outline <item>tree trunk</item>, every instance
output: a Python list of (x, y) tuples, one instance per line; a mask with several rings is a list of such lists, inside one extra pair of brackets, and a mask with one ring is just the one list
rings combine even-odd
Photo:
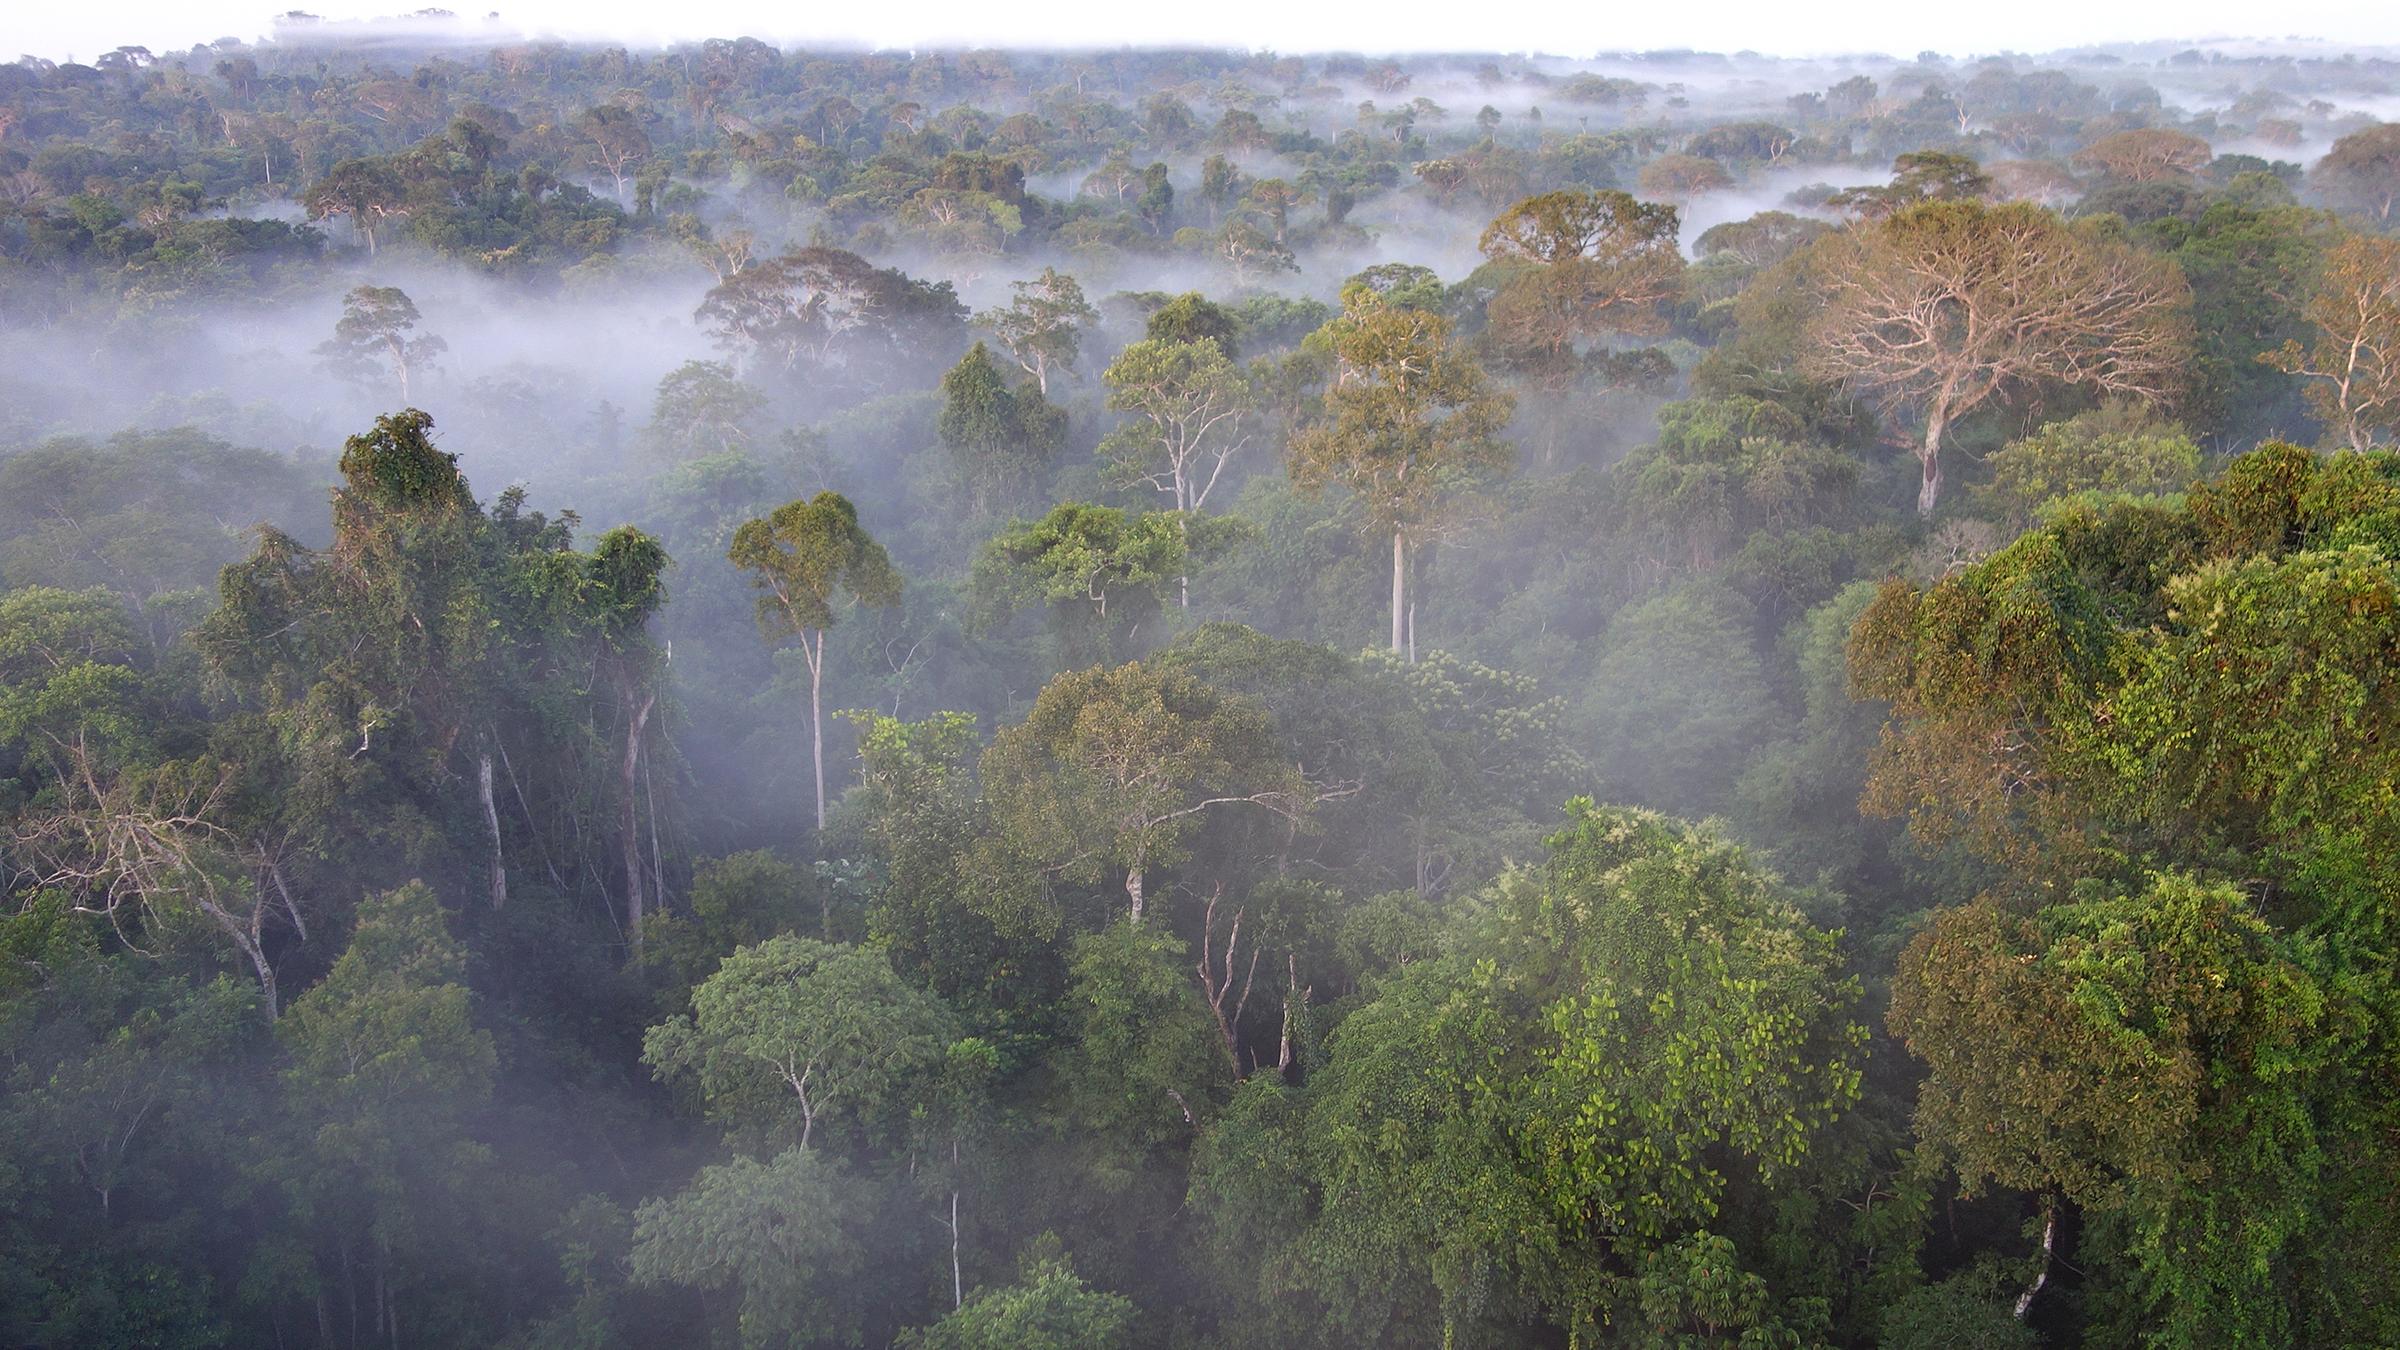
[(492, 904), (495, 909), (503, 907), (507, 899), (507, 884), (500, 822), (494, 792), (494, 763), (492, 754), (486, 749), (478, 759), (478, 785), (492, 847), (490, 890)]
[(815, 795), (815, 826), (820, 835), (825, 828), (825, 788), (822, 750), (821, 685), (824, 633), (820, 628), (815, 634), (813, 646), (807, 636), (803, 636), (802, 643), (811, 674), (811, 712), (812, 754)]
[[(950, 1197), (950, 1215), (949, 1226), (951, 1238), (951, 1262), (953, 1270), (954, 1302), (954, 1311), (963, 1306), (963, 1279), (960, 1260), (959, 1207), (959, 1192), (953, 1188)], [(954, 1168), (956, 1162), (954, 1149)]]
[(267, 957), (261, 944), (237, 938), (237, 944), (253, 965), (256, 976), (261, 988), (265, 1014), (271, 1025), (279, 1017), (279, 994), (276, 974)]
[(1297, 976), (1296, 953), (1287, 953), (1287, 987), (1279, 1043), (1277, 1068), (1279, 1074), (1288, 1079), (1295, 1062), (1294, 1037), (1296, 1009), (1305, 1006), (1314, 986), (1304, 991), (1298, 984)]
[[(1180, 470), (1177, 470), (1175, 480), (1177, 523), (1179, 540), (1186, 548), (1185, 562), (1188, 569), (1188, 519), (1189, 509), (1186, 504), (1187, 490)], [(1188, 571), (1178, 577), (1179, 607), (1189, 609), (1189, 580)]]
[(1141, 867), (1137, 865), (1128, 869), (1125, 888), (1130, 900), (1130, 922), (1137, 927), (1142, 923), (1144, 908), (1143, 872)]
[(1929, 516), (1934, 512), (1941, 486), (1940, 445), (1949, 418), (1946, 404), (1937, 403), (1930, 414), (1923, 442), (1918, 452), (1922, 473), (1918, 509), (1921, 516)]
[(499, 744), (499, 753), (502, 770), (510, 774), (513, 794), (519, 803), (521, 812), (543, 858), (546, 870), (562, 893), (567, 889), (555, 862), (550, 858), (540, 825), (531, 809), (529, 801), (513, 768), (513, 763), (507, 755), (504, 742)]
[(1395, 529), (1393, 543), (1393, 566), (1391, 588), (1391, 649), (1397, 655), (1405, 655), (1404, 609), (1405, 540), (1404, 531)]
[(640, 951), (644, 913), (646, 906), (636, 804), (636, 791), (642, 733), (656, 700), (654, 691), (643, 698), (637, 708), (632, 706), (621, 765), (621, 828), (623, 861), (627, 885), (627, 936), (634, 951)]
[(1234, 995), (1234, 980), (1241, 928), (1247, 910), (1236, 909), (1221, 953), (1214, 944), (1215, 915), (1223, 893), (1221, 884), (1208, 901), (1204, 915), (1200, 956), (1195, 968), (1204, 997), (1210, 1007), (1228, 1055), (1228, 1062), (1237, 1078), (1243, 1075), (1239, 1026), (1253, 984), (1261, 950), (1255, 939), (1238, 996)]
[(348, 1343), (354, 1347), (358, 1344), (359, 1304), (355, 1263), (352, 1259), (346, 1236), (340, 1243), (339, 1255), (347, 1307)]
[(2014, 1315), (2018, 1321), (2024, 1320), (2031, 1306), (2045, 1286), (2053, 1255), (2057, 1221), (2055, 1197), (2045, 1197), (2043, 1208), (2044, 1224), (2041, 1244), (2042, 1263), (2032, 1282), (2015, 1302)]

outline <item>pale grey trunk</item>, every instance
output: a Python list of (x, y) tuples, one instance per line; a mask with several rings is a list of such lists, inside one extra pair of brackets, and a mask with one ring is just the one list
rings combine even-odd
[[(1193, 508), (1189, 501), (1190, 494), (1188, 485), (1181, 469), (1174, 470), (1174, 481), (1179, 539), (1186, 548), (1186, 564), (1188, 568), (1188, 516)], [(1179, 597), (1179, 607), (1189, 609), (1189, 578), (1187, 573), (1178, 577)]]
[(2046, 1283), (2053, 1257), (2056, 1229), (2056, 1198), (2046, 1198), (2044, 1204), (2044, 1225), (2041, 1243), (2042, 1258), (2041, 1265), (2029, 1287), (2017, 1299), (2014, 1309), (2015, 1319), (2022, 1321)]
[(822, 749), (821, 686), (824, 635), (823, 630), (817, 630), (812, 648), (807, 637), (803, 636), (803, 646), (808, 659), (811, 676), (811, 710), (812, 756), (815, 796), (815, 821), (817, 832), (822, 833), (825, 826), (825, 781)]
[(494, 760), (488, 749), (480, 755), (478, 766), (478, 785), (492, 847), (490, 886), (491, 901), (494, 908), (502, 907), (507, 901), (507, 883), (500, 822), (496, 807), (494, 788)]
[(1917, 507), (1921, 516), (1930, 516), (1934, 511), (1941, 488), (1940, 448), (1949, 413), (1945, 402), (1937, 402), (1930, 415), (1923, 443), (1918, 452), (1922, 473)]
[(623, 862), (627, 886), (627, 936), (632, 949), (639, 953), (646, 905), (636, 800), (637, 777), (643, 731), (656, 700), (653, 692), (642, 699), (629, 720), (621, 766), (621, 827)]
[(279, 994), (276, 974), (263, 949), (263, 945), (241, 934), (236, 934), (236, 944), (253, 966), (261, 989), (265, 1015), (271, 1024), (279, 1017)]
[(1277, 1066), (1279, 1074), (1288, 1076), (1295, 1062), (1294, 1034), (1297, 1009), (1304, 1006), (1314, 987), (1304, 991), (1298, 984), (1296, 954), (1287, 953), (1287, 988), (1280, 1034)]
[[(954, 1311), (963, 1305), (963, 1278), (960, 1255), (959, 1192), (953, 1188), (950, 1197), (950, 1213), (949, 1226), (951, 1238), (951, 1260), (953, 1271)], [(957, 1151), (954, 1144), (953, 1155), (954, 1172), (957, 1164)]]
[(1391, 648), (1394, 653), (1405, 655), (1406, 647), (1404, 627), (1405, 573), (1405, 536), (1403, 531), (1395, 529), (1393, 541), (1393, 565), (1391, 587)]
[(1125, 888), (1130, 900), (1130, 922), (1137, 927), (1142, 923), (1144, 910), (1143, 870), (1138, 865), (1128, 869)]

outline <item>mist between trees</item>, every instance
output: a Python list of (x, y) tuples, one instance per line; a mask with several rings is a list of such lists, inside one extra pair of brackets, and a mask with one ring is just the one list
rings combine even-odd
[(19, 1346), (2355, 1346), (2400, 1344), (2400, 1120), (2393, 1102), (2400, 593), (2400, 65), (2382, 54), (2217, 43), (1961, 59), (779, 50), (749, 39), (650, 51), (492, 40), (434, 14), (359, 27), (286, 16), (274, 41), (0, 66), (0, 1341)]

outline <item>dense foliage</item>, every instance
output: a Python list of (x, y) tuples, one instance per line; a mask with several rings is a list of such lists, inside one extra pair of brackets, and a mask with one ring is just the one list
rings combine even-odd
[(785, 52), (747, 38), (658, 51), (468, 40), (433, 13), (365, 30), (288, 15), (276, 41), (0, 67), (0, 1342), (9, 1346), (1832, 1347), (2400, 1345), (2400, 700), (2400, 144), (2392, 61), (2194, 50), (1983, 59), (1308, 57), (1230, 52)]

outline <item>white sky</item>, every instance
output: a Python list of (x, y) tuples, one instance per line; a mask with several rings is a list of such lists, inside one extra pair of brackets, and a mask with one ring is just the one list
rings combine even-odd
[[(2262, 6), (2255, 0), (1905, 0), (1717, 0), (1613, 5), (1582, 0), (1496, 4), (1387, 0), (1373, 4), (1294, 0), (911, 0), (907, 3), (778, 4), (755, 0), (505, 0), (499, 21), (504, 32), (597, 38), (635, 44), (714, 36), (755, 36), (784, 46), (816, 40), (899, 48), (956, 44), (1084, 47), (1178, 43), (1272, 49), (1280, 51), (1539, 51), (1563, 55), (1670, 47), (1793, 55), (1934, 50), (1953, 55), (2046, 51), (2103, 42), (2216, 38), (2305, 39), (2343, 48), (2400, 45), (2400, 0), (2303, 0), (2302, 4)], [(0, 23), (0, 60), (18, 53), (86, 59), (123, 44), (167, 52), (230, 35), (252, 41), (268, 33), (272, 12), (235, 0), (105, 0), (97, 5), (11, 0)], [(369, 17), (418, 7), (406, 0), (295, 0), (289, 5), (329, 18)], [(483, 14), (491, 0), (449, 0), (462, 17)]]

